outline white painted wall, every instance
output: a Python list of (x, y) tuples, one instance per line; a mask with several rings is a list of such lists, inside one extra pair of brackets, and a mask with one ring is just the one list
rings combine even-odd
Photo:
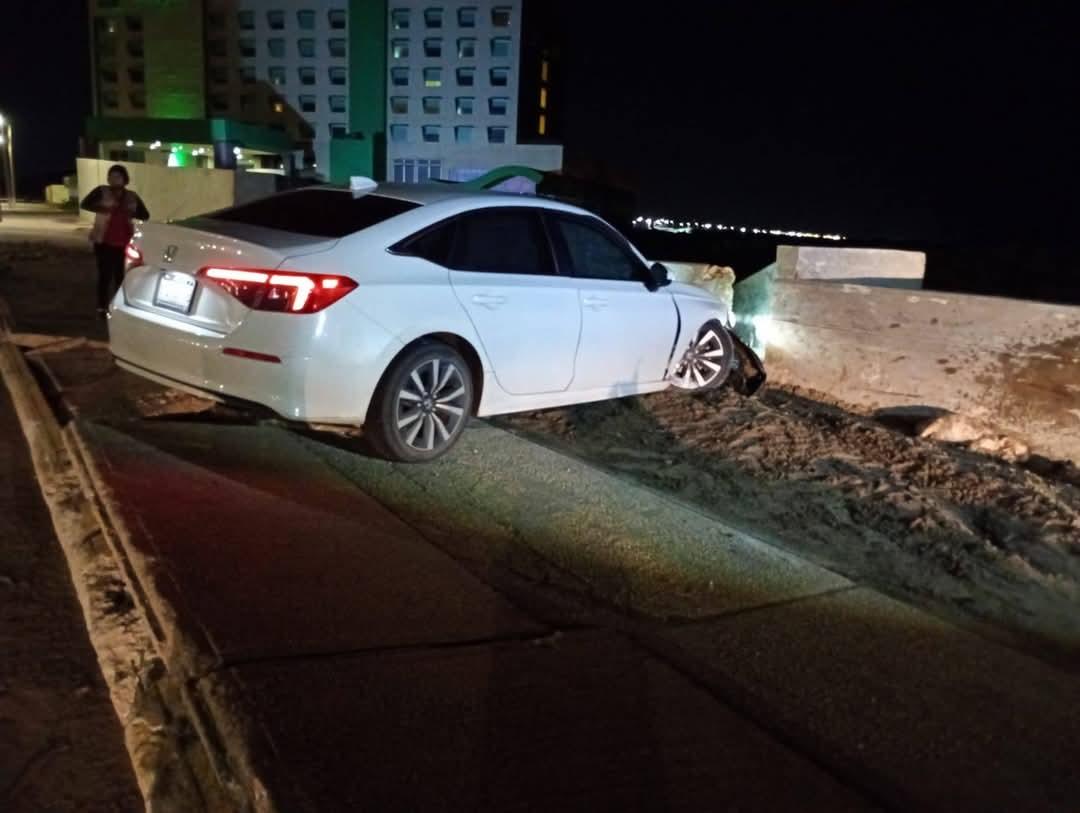
[[(142, 198), (150, 212), (152, 220), (162, 221), (187, 217), (230, 206), (237, 202), (272, 194), (276, 184), (274, 176), (251, 173), (237, 173), (230, 170), (191, 168), (170, 168), (158, 165), (125, 163), (131, 179), (130, 188)], [(84, 158), (77, 158), (78, 193), (80, 201), (95, 187), (106, 183), (108, 170), (115, 162)], [(81, 212), (84, 219), (92, 218), (91, 213)]]

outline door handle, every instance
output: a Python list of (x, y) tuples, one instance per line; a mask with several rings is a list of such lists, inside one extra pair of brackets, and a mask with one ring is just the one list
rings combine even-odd
[(507, 301), (505, 296), (485, 294), (477, 294), (472, 296), (471, 301), (475, 304), (490, 309), (494, 309), (502, 305)]
[(587, 296), (582, 300), (582, 304), (586, 307), (595, 310), (600, 310), (606, 308), (610, 302), (606, 297), (596, 296)]

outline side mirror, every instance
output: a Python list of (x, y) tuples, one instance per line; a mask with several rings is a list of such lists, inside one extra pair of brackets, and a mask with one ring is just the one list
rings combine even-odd
[(647, 275), (646, 286), (650, 291), (655, 291), (669, 284), (671, 282), (668, 270), (661, 262), (655, 262), (649, 267)]

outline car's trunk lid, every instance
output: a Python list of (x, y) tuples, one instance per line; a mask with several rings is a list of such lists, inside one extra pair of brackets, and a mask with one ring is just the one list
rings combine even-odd
[(216, 284), (195, 276), (200, 269), (210, 267), (269, 270), (278, 268), (291, 258), (327, 250), (336, 244), (336, 239), (298, 234), (240, 223), (206, 218), (195, 218), (182, 223), (170, 224), (149, 223), (143, 226), (133, 242), (144, 258), (142, 263), (128, 272), (123, 287), (125, 300), (129, 305), (155, 312), (198, 327), (225, 334), (230, 333), (243, 322), (250, 309)]

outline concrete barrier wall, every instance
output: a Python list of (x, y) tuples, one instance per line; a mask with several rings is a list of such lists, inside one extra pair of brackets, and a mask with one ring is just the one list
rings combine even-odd
[(1037, 453), (1080, 461), (1080, 307), (1059, 306), (1009, 299), (924, 291), (914, 292), (851, 284), (774, 278), (769, 313), (757, 317), (758, 332), (765, 345), (766, 361), (771, 380), (819, 390), (847, 402), (870, 408), (923, 405), (937, 407), (986, 420), (1025, 440)]
[[(275, 176), (250, 173), (238, 173), (230, 170), (178, 167), (136, 163), (125, 163), (131, 179), (130, 188), (137, 192), (145, 202), (153, 220), (162, 221), (192, 216), (233, 205), (239, 198), (248, 200), (273, 193), (275, 186)], [(80, 157), (77, 162), (79, 196), (80, 200), (95, 187), (106, 182), (108, 169), (114, 162)], [(82, 213), (87, 220), (93, 216), (88, 213)]]
[(777, 250), (777, 273), (780, 278), (807, 280), (836, 280), (887, 287), (920, 288), (925, 273), (926, 255), (922, 252), (869, 248), (849, 248), (826, 246), (779, 246)]

